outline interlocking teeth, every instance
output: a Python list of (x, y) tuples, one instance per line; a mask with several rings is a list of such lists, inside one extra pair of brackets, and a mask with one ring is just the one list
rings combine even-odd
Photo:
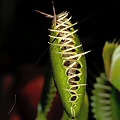
[(112, 116), (112, 110), (111, 103), (112, 105), (111, 98), (111, 93), (112, 89), (108, 81), (104, 79), (107, 77), (103, 77), (106, 75), (101, 74), (101, 76), (99, 77), (97, 77), (96, 82), (94, 85), (94, 88), (96, 88), (92, 91), (93, 95), (91, 98), (92, 102), (91, 101), (92, 111), (94, 114), (94, 118), (95, 116), (96, 120), (114, 120)]
[[(56, 24), (54, 24), (54, 19), (53, 22), (52, 29), (50, 29), (48, 30), (52, 33), (48, 36), (50, 37), (50, 42), (48, 42), (50, 45), (51, 54), (51, 61), (54, 61), (55, 62), (54, 64), (51, 62), (53, 67), (53, 73), (58, 91), (60, 93), (61, 99), (66, 110), (68, 115), (72, 118), (74, 118), (78, 115), (83, 103), (85, 93), (86, 81), (86, 76), (87, 72), (86, 69), (86, 65), (85, 54), (86, 54), (91, 51), (84, 52), (82, 46), (82, 45), (76, 33), (79, 30), (73, 30), (75, 29), (71, 27), (77, 24), (77, 22), (73, 24), (71, 24), (70, 19), (73, 17), (65, 18), (68, 16), (68, 12), (64, 12), (56, 16)], [(60, 71), (62, 69), (64, 73), (65, 74), (61, 73), (63, 77), (58, 77), (57, 75), (61, 76), (60, 74), (55, 71)], [(60, 60), (59, 68), (60, 69), (58, 69), (56, 64), (58, 63)], [(57, 59), (53, 59), (58, 57), (60, 59), (56, 62)], [(67, 101), (66, 100), (70, 102), (67, 104), (63, 101)], [(54, 55), (54, 58), (52, 58), (53, 57)], [(60, 79), (62, 78), (63, 80)], [(63, 86), (64, 88), (61, 87)], [(66, 94), (66, 98), (65, 96)]]

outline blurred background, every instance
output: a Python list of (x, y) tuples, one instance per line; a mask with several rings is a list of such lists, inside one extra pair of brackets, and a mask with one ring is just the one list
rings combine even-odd
[[(52, 20), (45, 17), (45, 16), (34, 11), (39, 10), (49, 14), (53, 15), (52, 2), (51, 0), (36, 0), (32, 1), (24, 0), (0, 0), (0, 120), (34, 120), (36, 116), (37, 112), (37, 106), (40, 99), (44, 84), (45, 78), (45, 72), (47, 67), (47, 63), (49, 59), (49, 51), (48, 51), (40, 58), (40, 57), (44, 52), (48, 46), (49, 36), (48, 38), (49, 33), (48, 28), (50, 28)], [(119, 8), (120, 4), (119, 0), (84, 0), (70, 0), (72, 1), (64, 0), (54, 0), (55, 7), (57, 15), (63, 11), (69, 11), (72, 18), (72, 23), (77, 22), (79, 23), (74, 27), (79, 29), (78, 34), (81, 40), (85, 52), (86, 51), (91, 50), (91, 53), (87, 54), (86, 56), (88, 68), (89, 69), (94, 71), (94, 62), (98, 67), (102, 65), (102, 48), (106, 41), (113, 41), (114, 38), (119, 39), (120, 37), (120, 10)], [(9, 112), (15, 102), (17, 103), (12, 111), (8, 116)], [(92, 87), (88, 85), (88, 94)], [(52, 112), (49, 119), (53, 120)], [(59, 106), (55, 107), (59, 109)], [(93, 120), (92, 116), (90, 119)], [(102, 67), (100, 69), (104, 70)]]

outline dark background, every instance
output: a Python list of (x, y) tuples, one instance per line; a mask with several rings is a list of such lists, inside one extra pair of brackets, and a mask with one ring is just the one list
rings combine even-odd
[[(49, 33), (48, 28), (50, 29), (52, 20), (45, 17), (45, 16), (34, 11), (39, 10), (49, 14), (53, 15), (52, 2), (51, 0), (36, 0), (32, 1), (26, 0), (0, 0), (0, 77), (7, 73), (17, 74), (20, 73), (20, 69), (22, 71), (22, 75), (25, 76), (26, 68), (23, 71), (18, 67), (30, 63), (37, 66), (40, 66), (42, 70), (47, 65), (49, 53), (48, 50), (38, 62), (39, 58), (44, 52), (48, 46), (49, 36), (48, 38)], [(81, 40), (85, 52), (86, 51), (91, 50), (91, 53), (87, 54), (86, 57), (89, 70), (95, 68), (91, 65), (93, 65), (95, 61), (97, 65), (102, 64), (102, 49), (105, 41), (113, 41), (114, 38), (119, 39), (120, 35), (120, 1), (118, 0), (81, 0), (54, 0), (55, 7), (57, 15), (63, 11), (69, 11), (70, 13), (72, 23), (78, 21), (78, 24), (74, 28), (79, 29), (78, 34)], [(28, 71), (32, 74), (32, 71), (30, 72), (31, 69), (27, 66)], [(18, 87), (16, 84), (16, 89)]]

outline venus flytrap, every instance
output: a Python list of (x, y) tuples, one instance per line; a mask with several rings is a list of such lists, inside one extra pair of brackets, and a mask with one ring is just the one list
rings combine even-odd
[(53, 72), (54, 79), (59, 93), (61, 99), (66, 112), (70, 118), (76, 118), (78, 115), (82, 106), (84, 98), (86, 85), (87, 70), (86, 67), (85, 54), (89, 52), (83, 52), (83, 49), (80, 40), (77, 35), (76, 33), (77, 31), (72, 27), (70, 27), (74, 25), (70, 22), (71, 17), (69, 18), (67, 18), (68, 14), (68, 12), (64, 12), (62, 13), (57, 15), (56, 18), (56, 25), (53, 19), (53, 24), (51, 30), (50, 28), (51, 33), (50, 36), (50, 40), (49, 44), (51, 45), (50, 48), (50, 55)]
[(83, 50), (82, 45), (79, 38), (78, 39), (77, 33), (76, 35), (77, 30), (74, 30), (73, 26), (77, 23), (73, 24), (70, 21), (71, 17), (69, 18), (67, 18), (68, 14), (68, 12), (63, 12), (60, 14), (56, 15), (54, 10), (54, 16), (52, 16), (42, 12), (39, 13), (43, 14), (48, 16), (47, 17), (53, 18), (52, 26), (50, 30), (51, 32), (49, 36), (50, 36), (50, 40), (49, 45), (50, 43), (50, 50), (49, 48), (50, 53), (50, 57), (52, 66), (53, 75), (61, 100), (66, 112), (70, 118), (76, 118), (78, 115), (82, 106), (84, 99), (86, 88), (86, 84), (87, 72), (85, 56), (89, 51), (85, 52)]
[(67, 11), (65, 12), (59, 13), (61, 14), (56, 15), (54, 5), (53, 8), (54, 16), (41, 12), (37, 10), (36, 11), (44, 15), (49, 18), (52, 18), (53, 20), (51, 29), (49, 29), (50, 33), (49, 38), (50, 36), (50, 41), (48, 42), (50, 45), (49, 50), (50, 54), (50, 58), (52, 69), (53, 77), (59, 94), (66, 113), (70, 117), (68, 118), (74, 119), (78, 116), (82, 107), (84, 100), (86, 89), (87, 70), (86, 63), (85, 54), (86, 54), (91, 51), (84, 52), (83, 49), (81, 42), (76, 32), (78, 31), (76, 30), (74, 30), (73, 26), (77, 24), (77, 23), (72, 24), (70, 20), (71, 20), (72, 17), (67, 18), (69, 13)]
[(117, 90), (120, 90), (120, 55), (120, 47), (119, 43), (111, 42), (113, 43), (106, 42), (106, 44), (104, 46), (102, 55), (103, 55), (104, 66), (105, 70), (106, 73), (101, 73), (100, 76), (96, 78), (96, 83), (94, 85), (94, 90), (92, 91), (93, 95), (91, 98), (92, 101), (91, 106), (93, 107), (92, 111), (94, 114), (94, 118), (97, 120), (120, 120), (120, 114), (119, 116), (120, 110), (120, 102), (119, 104), (120, 98), (120, 92)]
[(119, 75), (120, 71), (120, 46), (119, 44), (114, 42), (112, 43), (106, 42), (105, 46), (104, 44), (103, 53), (103, 58), (106, 74), (107, 76), (109, 81), (110, 81), (112, 85), (113, 83), (114, 87), (116, 87), (120, 92), (120, 73)]
[(120, 99), (118, 95), (119, 95), (119, 94), (118, 90), (113, 87), (107, 79), (107, 78), (104, 73), (102, 73), (99, 78), (98, 76), (96, 79), (96, 83), (94, 85), (93, 96), (91, 98), (92, 102), (91, 105), (93, 108), (92, 107), (92, 111), (94, 114), (94, 118), (97, 120), (120, 120), (120, 114), (119, 116), (120, 110), (120, 105), (119, 101)]

